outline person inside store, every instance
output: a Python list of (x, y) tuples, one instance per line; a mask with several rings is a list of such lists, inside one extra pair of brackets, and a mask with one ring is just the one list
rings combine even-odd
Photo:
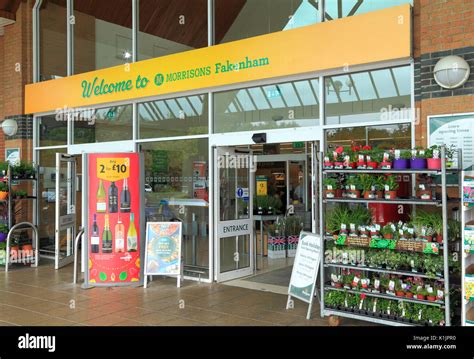
[(300, 203), (304, 203), (304, 173), (301, 166), (300, 165), (298, 176), (298, 181), (299, 181), (295, 188), (293, 190), (292, 200), (297, 201)]

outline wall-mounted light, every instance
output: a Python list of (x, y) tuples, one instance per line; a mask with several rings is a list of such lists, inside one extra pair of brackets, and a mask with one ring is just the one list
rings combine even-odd
[(442, 87), (447, 89), (451, 89), (459, 87), (463, 85), (467, 80), (470, 74), (470, 67), (468, 63), (462, 58), (458, 56), (452, 55), (443, 58), (439, 60), (436, 64), (434, 68), (434, 77), (436, 82)]
[(6, 119), (2, 122), (1, 126), (3, 131), (5, 135), (10, 136), (14, 136), (17, 132), (18, 128), (18, 124), (16, 120), (12, 119)]

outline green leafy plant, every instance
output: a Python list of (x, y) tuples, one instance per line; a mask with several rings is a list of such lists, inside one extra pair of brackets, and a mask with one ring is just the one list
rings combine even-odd
[(353, 186), (354, 186), (356, 190), (362, 190), (362, 189), (359, 177), (357, 176), (350, 176), (346, 179), (345, 183), (348, 187), (349, 185), (349, 189)]
[(389, 191), (393, 191), (398, 189), (399, 185), (397, 181), (396, 182), (396, 177), (392, 175), (393, 176), (387, 176), (385, 180), (385, 185), (388, 186), (389, 190)]
[(387, 223), (386, 225), (382, 227), (381, 232), (382, 235), (395, 235), (396, 231), (394, 230), (393, 225), (392, 223)]
[(423, 269), (426, 275), (430, 277), (436, 277), (437, 273), (441, 273), (443, 271), (444, 267), (444, 260), (442, 256), (428, 255), (424, 257), (423, 265)]
[(454, 241), (459, 240), (461, 236), (461, 223), (458, 221), (454, 219), (449, 219), (448, 222), (448, 236), (449, 240)]
[(8, 162), (0, 162), (0, 176), (3, 176), (7, 174), (8, 168)]
[(374, 184), (374, 177), (369, 174), (361, 174), (359, 175), (359, 179), (358, 181), (361, 188), (364, 192), (368, 191), (372, 191), (372, 187)]
[(0, 233), (7, 234), (9, 231), (9, 227), (5, 224), (0, 224)]
[(343, 205), (334, 207), (331, 211), (329, 211), (326, 217), (326, 230), (332, 233), (339, 231), (341, 227), (341, 224), (349, 224), (349, 218), (350, 212), (348, 207)]
[(284, 231), (286, 236), (290, 236), (299, 235), (299, 234), (302, 230), (304, 225), (302, 217), (296, 216), (288, 216), (284, 221)]
[(21, 161), (13, 166), (12, 165), (13, 177), (18, 178), (32, 178), (35, 176), (36, 170), (34, 165), (28, 162), (24, 161)]
[(9, 191), (8, 184), (6, 182), (0, 181), (0, 191), (3, 192), (7, 192)]
[(323, 182), (325, 188), (329, 188), (327, 187), (331, 186), (333, 190), (337, 189), (338, 187), (338, 183), (337, 179), (333, 178), (325, 178)]
[(403, 159), (410, 159), (412, 158), (412, 154), (410, 150), (401, 150), (400, 153), (400, 158)]
[(385, 182), (385, 176), (382, 175), (374, 177), (374, 182), (373, 184), (376, 190), (384, 190)]

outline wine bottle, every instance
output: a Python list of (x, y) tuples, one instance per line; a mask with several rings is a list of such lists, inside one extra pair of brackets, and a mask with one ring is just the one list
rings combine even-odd
[(123, 188), (121, 192), (120, 199), (120, 212), (130, 212), (131, 208), (131, 198), (130, 191), (129, 191), (127, 178), (126, 177), (123, 181)]
[(96, 209), (98, 213), (105, 213), (106, 211), (106, 194), (102, 180), (100, 180), (96, 196)]
[(111, 182), (111, 184), (108, 191), (108, 199), (109, 213), (117, 213), (118, 211), (118, 189), (114, 182)]
[(109, 220), (109, 216), (107, 213), (105, 216), (105, 223), (103, 232), (102, 237), (102, 253), (112, 253), (112, 233), (110, 229)]
[(93, 219), (92, 229), (91, 238), (91, 252), (94, 253), (99, 253), (100, 247), (100, 233), (99, 228), (97, 224), (97, 216), (98, 215), (94, 214)]
[(124, 244), (124, 226), (120, 218), (118, 218), (118, 222), (115, 226), (115, 252), (118, 253), (122, 253), (125, 251)]
[(127, 235), (127, 250), (130, 252), (136, 252), (137, 250), (137, 233), (134, 221), (134, 215), (132, 212), (130, 215), (130, 223)]

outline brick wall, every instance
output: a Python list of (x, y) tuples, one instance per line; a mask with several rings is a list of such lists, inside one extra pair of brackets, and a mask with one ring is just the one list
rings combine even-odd
[[(14, 118), (24, 113), (24, 91), (25, 85), (32, 82), (32, 9), (34, 2), (33, 0), (25, 0), (21, 2), (16, 14), (16, 23), (4, 27), (4, 34), (0, 39), (0, 75), (0, 119), (9, 118)], [(24, 126), (31, 127), (32, 116), (27, 117), (21, 116), (19, 124), (19, 134), (13, 138), (9, 138), (4, 136), (2, 131), (0, 131), (0, 160), (4, 161), (4, 151), (5, 147), (22, 147), (21, 155), (23, 160), (31, 160), (32, 152), (31, 141), (25, 141), (24, 145), (18, 146), (18, 139), (30, 140), (28, 136), (24, 136)], [(27, 125), (25, 121), (30, 121)], [(26, 143), (30, 143), (29, 148)]]
[[(417, 145), (427, 145), (427, 117), (433, 115), (474, 112), (474, 1), (470, 0), (414, 0), (414, 45), (415, 67), (415, 94), (416, 106), (420, 114), (420, 120), (415, 132)], [(434, 66), (439, 59), (449, 55), (458, 55), (465, 59), (471, 66), (471, 74), (467, 82), (463, 86), (453, 90), (442, 89), (435, 81), (433, 75)]]

